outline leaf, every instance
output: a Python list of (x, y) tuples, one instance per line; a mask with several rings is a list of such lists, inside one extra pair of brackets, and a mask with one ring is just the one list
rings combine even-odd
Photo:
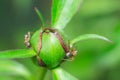
[(69, 21), (70, 21), (77, 11), (80, 6), (82, 0), (53, 0), (52, 13), (52, 27), (59, 29), (61, 29), (65, 28), (65, 27)]
[(120, 32), (117, 33), (115, 32), (116, 39), (115, 37), (116, 41), (117, 40), (115, 45), (113, 46), (111, 46), (113, 47), (109, 49), (111, 50), (107, 50), (109, 51), (102, 53), (105, 55), (101, 55), (98, 59), (97, 57), (98, 61), (97, 62), (99, 66), (107, 68), (105, 67), (114, 67), (114, 66), (119, 64), (120, 60), (120, 52), (119, 54), (120, 50), (120, 37), (118, 37), (120, 34)]
[(45, 26), (45, 22), (43, 16), (39, 10), (38, 11), (37, 7), (34, 7), (35, 10), (42, 23), (43, 26)]
[(119, 64), (120, 60), (120, 54), (119, 53), (120, 49), (120, 45), (118, 45), (109, 51), (103, 54), (106, 54), (104, 55), (103, 55), (98, 58), (98, 62), (97, 62), (99, 66), (106, 68), (104, 67), (112, 67)]
[(53, 80), (78, 80), (78, 79), (67, 72), (63, 70), (63, 69), (59, 67), (60, 68), (56, 68), (52, 70), (53, 74)]
[(9, 76), (21, 76), (28, 80), (29, 77), (30, 79), (31, 73), (25, 68), (27, 67), (25, 67), (21, 64), (15, 61), (9, 60), (5, 60), (1, 59), (0, 62), (0, 75), (4, 76), (2, 75)]
[(19, 50), (15, 50), (1, 51), (0, 54), (0, 58), (5, 58), (9, 59), (16, 58), (26, 58), (35, 56), (37, 54), (31, 49), (17, 49)]
[(100, 35), (94, 34), (86, 34), (84, 35), (78, 36), (78, 37), (74, 39), (70, 42), (71, 44), (72, 45), (80, 41), (86, 40), (89, 39), (100, 39), (108, 42), (113, 43), (112, 41), (105, 37)]

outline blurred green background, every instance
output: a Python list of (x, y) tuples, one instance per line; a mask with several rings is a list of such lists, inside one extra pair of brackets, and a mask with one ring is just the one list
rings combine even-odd
[[(77, 77), (81, 80), (120, 80), (120, 28), (120, 0), (84, 0), (77, 14), (74, 16), (65, 29), (65, 32), (70, 40), (75, 38), (80, 35), (91, 33), (102, 35), (108, 38), (114, 42), (113, 44), (108, 43), (100, 40), (90, 40), (82, 41), (75, 45), (78, 51), (78, 54), (74, 60), (73, 62), (69, 61), (62, 64), (62, 67), (68, 72)], [(0, 51), (11, 49), (26, 48), (24, 45), (24, 35), (29, 31), (34, 32), (38, 29), (40, 28), (41, 24), (39, 19), (34, 10), (34, 6), (38, 6), (37, 7), (42, 13), (48, 26), (50, 26), (51, 18), (51, 6), (52, 0), (0, 0)], [(30, 60), (29, 59), (25, 59), (23, 60), (17, 60), (20, 62), (26, 66), (27, 66), (29, 70), (33, 71), (37, 67), (31, 65), (34, 65), (26, 62)], [(23, 80), (22, 78), (18, 76), (18, 77), (7, 75), (7, 78), (4, 74), (0, 74), (0, 79), (3, 80), (13, 80), (14, 77), (14, 79)], [(50, 76), (48, 73), (46, 77)], [(50, 78), (46, 79), (47, 80)]]

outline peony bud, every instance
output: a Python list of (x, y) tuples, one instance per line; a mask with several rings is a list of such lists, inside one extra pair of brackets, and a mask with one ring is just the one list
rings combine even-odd
[(60, 64), (63, 60), (66, 55), (66, 51), (65, 50), (66, 46), (63, 41), (61, 37), (62, 36), (56, 36), (56, 32), (55, 34), (54, 30), (52, 31), (48, 29), (49, 30), (43, 30), (45, 31), (39, 30), (33, 34), (33, 35), (30, 41), (31, 45), (36, 52), (37, 54), (37, 58), (40, 64), (40, 65), (45, 66), (49, 68), (54, 68), (60, 65)]

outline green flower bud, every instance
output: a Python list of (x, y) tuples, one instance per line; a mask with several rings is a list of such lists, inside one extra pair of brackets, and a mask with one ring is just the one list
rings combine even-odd
[(36, 51), (38, 60), (39, 61), (43, 60), (42, 61), (42, 65), (43, 63), (45, 64), (47, 68), (54, 68), (60, 65), (60, 64), (64, 58), (66, 54), (65, 49), (64, 51), (63, 44), (62, 46), (60, 40), (56, 37), (55, 33), (52, 32), (48, 30), (45, 30), (47, 31), (42, 33), (42, 30), (38, 30), (38, 31), (34, 33), (30, 41), (31, 44), (34, 50)]

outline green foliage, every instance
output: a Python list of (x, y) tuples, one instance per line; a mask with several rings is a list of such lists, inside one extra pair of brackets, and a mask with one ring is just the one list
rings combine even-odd
[(106, 37), (95, 34), (84, 34), (86, 35), (81, 35), (78, 37), (70, 41), (72, 42), (70, 42), (71, 44), (72, 45), (80, 41), (86, 40), (89, 39), (100, 39), (108, 42), (113, 43), (112, 41), (107, 38)]
[(11, 60), (5, 60), (1, 59), (0, 62), (0, 73), (1, 75), (12, 76), (21, 76), (25, 79), (29, 79), (31, 75), (31, 74), (27, 69), (26, 67), (19, 63)]
[(80, 80), (76, 78), (67, 72), (62, 69), (63, 68), (57, 67), (59, 68), (56, 68), (52, 70), (53, 74), (53, 80)]
[(17, 50), (13, 50), (1, 51), (0, 54), (0, 58), (12, 59), (15, 58), (27, 58), (35, 56), (37, 54), (31, 49), (19, 49)]
[[(110, 68), (108, 67), (111, 67), (112, 71), (115, 67), (119, 65), (120, 59), (119, 50), (120, 52), (120, 45), (119, 41), (120, 41), (119, 37), (119, 33), (116, 33), (115, 29), (117, 24), (120, 23), (119, 16), (118, 11), (119, 13), (120, 8), (119, 7), (119, 1), (117, 0), (102, 0), (98, 1), (94, 0), (85, 0), (81, 11), (80, 14), (75, 17), (68, 26), (70, 27), (65, 30), (65, 32), (63, 30), (75, 14), (77, 11), (80, 4), (81, 0), (53, 0), (52, 13), (52, 21), (51, 23), (52, 27), (58, 29), (58, 31), (63, 31), (63, 33), (69, 33), (68, 34), (70, 38), (72, 38), (80, 34), (86, 34), (84, 35), (78, 36), (78, 37), (72, 40), (71, 39), (71, 44), (74, 44), (80, 41), (88, 39), (100, 39), (108, 42), (112, 42), (110, 40), (102, 36), (94, 34), (87, 34), (90, 33), (94, 33), (101, 34), (112, 39), (115, 44), (114, 45), (110, 45), (103, 42), (90, 41), (86, 40), (88, 41), (77, 43), (81, 45), (77, 46), (79, 55), (77, 55), (77, 57), (74, 62), (75, 63), (69, 62), (64, 64), (63, 66), (68, 72), (65, 71), (60, 68), (56, 68), (52, 70), (54, 78), (54, 80), (65, 80), (69, 79), (74, 80), (78, 80), (68, 73), (69, 72), (76, 76), (81, 80), (94, 80), (104, 77), (104, 79), (101, 80), (115, 80), (115, 78), (119, 80), (119, 70), (115, 70), (118, 71), (116, 75), (115, 72), (114, 70), (113, 73), (109, 74), (109, 72), (111, 72)], [(51, 33), (50, 36), (45, 34), (43, 38), (45, 39), (43, 40), (45, 48), (41, 50), (40, 57), (46, 57), (44, 58), (43, 58), (45, 63), (49, 66), (52, 67), (56, 66), (57, 61), (60, 61), (62, 58), (59, 59), (55, 57), (53, 57), (53, 53), (58, 53), (54, 55), (56, 56), (60, 56), (59, 55), (60, 50), (57, 50), (62, 47), (59, 47), (58, 49), (54, 49), (57, 43), (59, 43), (56, 38)], [(31, 44), (32, 42), (32, 49), (16, 50), (4, 51), (0, 52), (0, 58), (5, 58), (9, 59), (18, 58), (27, 58), (36, 56), (37, 51), (39, 46), (39, 36), (42, 29), (41, 29), (34, 33), (30, 42)], [(27, 68), (26, 70), (23, 66), (23, 70), (26, 72), (20, 73), (21, 72), (16, 73), (17, 70), (11, 62), (7, 62), (3, 60), (1, 60), (0, 65), (1, 64), (0, 68), (1, 75), (4, 71), (6, 73), (5, 74), (13, 71), (16, 75), (22, 76), (26, 78), (28, 80), (29, 73), (29, 71), (27, 75)], [(40, 75), (37, 79), (43, 80), (43, 78), (46, 74), (46, 70), (44, 70), (40, 69), (39, 71), (32, 65), (28, 64), (31, 63), (25, 59), (26, 63), (24, 64), (28, 66), (26, 67), (31, 69), (36, 70), (36, 74), (32, 73), (32, 76), (36, 76), (40, 74)], [(0, 14), (2, 15), (1, 23), (6, 22), (4, 23), (8, 22), (5, 20), (10, 19), (8, 23), (11, 23), (11, 17), (6, 16), (2, 16), (4, 13), (4, 9)], [(25, 21), (30, 23), (31, 24), (27, 26), (36, 26), (36, 21), (29, 21), (35, 18), (31, 14), (30, 19), (30, 20), (23, 20), (23, 22)], [(20, 33), (24, 33), (24, 31), (26, 28), (24, 24), (20, 25), (21, 26), (17, 25), (15, 23), (11, 26), (15, 25), (14, 29), (16, 29), (16, 26), (21, 27), (21, 30), (18, 29), (17, 33), (19, 30)], [(37, 8), (35, 9), (38, 15), (41, 19), (43, 25), (45, 25), (45, 23), (43, 17)], [(7, 79), (10, 80), (8, 79), (14, 80), (10, 78), (5, 76), (0, 76), (0, 78), (6, 80)], [(56, 44), (51, 43), (51, 36), (53, 36), (53, 38), (56, 42)], [(113, 78), (113, 74), (115, 76), (118, 75), (118, 77)], [(118, 25), (117, 31), (119, 30), (120, 25)], [(3, 44), (3, 46), (1, 42), (2, 47), (4, 47), (6, 43)], [(49, 52), (54, 52), (49, 54), (52, 56), (48, 56)], [(109, 79), (104, 76), (108, 75), (107, 76), (109, 75)], [(18, 40), (18, 34), (13, 34), (16, 35)], [(22, 19), (18, 22), (22, 23)], [(37, 78), (29, 78), (34, 80)], [(10, 33), (5, 28), (6, 32)], [(4, 8), (3, 4), (0, 5)], [(50, 59), (51, 58), (49, 57), (53, 58), (56, 60)], [(13, 67), (14, 68), (9, 68), (9, 66)], [(7, 24), (5, 25), (9, 26), (11, 25)], [(10, 40), (10, 38), (13, 40), (12, 38), (8, 36)], [(19, 77), (15, 79), (19, 80)], [(11, 64), (7, 65), (4, 64), (7, 64), (9, 63)], [(62, 53), (64, 53), (62, 49)], [(62, 57), (64, 56), (60, 54)], [(104, 69), (106, 73), (104, 73)], [(45, 3), (48, 4), (48, 2)], [(47, 9), (49, 9), (48, 6)], [(115, 33), (117, 34), (113, 35)], [(2, 77), (6, 77), (6, 79), (5, 78)], [(23, 25), (23, 30), (22, 28)], [(76, 26), (81, 26), (79, 27)]]
[(65, 28), (67, 24), (72, 18), (78, 10), (80, 6), (82, 0), (74, 0), (76, 1), (72, 0), (53, 0), (52, 13), (52, 27), (59, 29), (61, 29)]
[(42, 26), (45, 26), (45, 22), (43, 16), (39, 10), (38, 11), (37, 7), (34, 8), (37, 14), (41, 20), (42, 24)]
[[(120, 60), (120, 53), (119, 55), (120, 44), (119, 39), (120, 41), (120, 37), (117, 37), (118, 42), (115, 46), (114, 44), (114, 47), (111, 47), (113, 48), (108, 51), (104, 53), (105, 55), (100, 57), (99, 59), (98, 57), (98, 61), (99, 65), (105, 65), (102, 67), (113, 67), (113, 66), (118, 64)], [(119, 36), (120, 32), (116, 33), (114, 34)]]

